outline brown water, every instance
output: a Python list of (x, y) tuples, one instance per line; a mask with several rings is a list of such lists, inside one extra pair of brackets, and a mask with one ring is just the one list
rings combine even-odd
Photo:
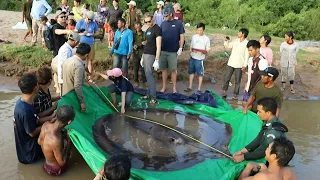
[[(306, 179), (310, 180), (317, 179), (317, 171), (320, 166), (320, 126), (319, 113), (320, 101), (285, 101), (281, 113), (281, 120), (288, 126), (289, 130), (288, 136), (295, 144), (296, 150), (296, 154), (293, 160), (290, 164), (294, 167), (299, 179)], [(23, 165), (17, 162), (12, 123), (14, 105), (19, 95), (18, 93), (0, 93), (0, 159), (0, 180), (14, 180), (18, 179), (33, 180), (53, 179), (62, 180), (88, 180), (93, 179), (94, 175), (85, 162), (76, 150), (74, 150), (68, 171), (62, 176), (57, 178), (53, 178), (49, 176), (43, 171), (42, 167), (43, 161), (32, 165)]]
[[(132, 167), (139, 169), (145, 169), (155, 171), (167, 171), (178, 170), (190, 167), (207, 159), (222, 158), (226, 158), (218, 153), (212, 151), (203, 145), (195, 142), (169, 129), (153, 123), (142, 121), (134, 118), (123, 116), (118, 114), (104, 116), (95, 122), (93, 129), (93, 136), (98, 145), (106, 152), (110, 154), (121, 151), (130, 155), (132, 161)], [(126, 114), (136, 117), (149, 119), (153, 121), (168, 125), (179, 131), (192, 136), (197, 139), (225, 153), (230, 154), (227, 149), (232, 133), (230, 125), (210, 118), (181, 112), (156, 109), (147, 109), (149, 110), (137, 109), (131, 110), (127, 108)]]

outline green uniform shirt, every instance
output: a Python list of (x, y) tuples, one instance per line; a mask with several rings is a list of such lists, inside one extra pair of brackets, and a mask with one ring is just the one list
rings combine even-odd
[(273, 142), (275, 140), (273, 139), (279, 138), (286, 135), (285, 134), (285, 133), (274, 129), (272, 126), (273, 123), (277, 122), (281, 123), (281, 121), (276, 117), (270, 121), (266, 122), (263, 123), (263, 128), (258, 135), (250, 144), (245, 147), (249, 152), (244, 154), (245, 161), (246, 160), (254, 160), (259, 159), (265, 157), (265, 150), (268, 148), (269, 144)]
[(267, 97), (273, 98), (277, 103), (277, 107), (280, 109), (283, 101), (283, 95), (280, 89), (275, 85), (271, 88), (266, 88), (262, 82), (260, 82), (262, 81), (258, 82), (251, 94), (251, 95), (255, 97), (255, 101), (252, 108), (252, 111), (256, 113), (257, 111), (257, 102), (261, 99)]
[(134, 46), (135, 44), (138, 48), (137, 50), (133, 50), (133, 53), (136, 54), (142, 55), (143, 53), (143, 47), (142, 42), (146, 40), (145, 34), (146, 33), (142, 31), (140, 35), (139, 36), (135, 30), (134, 35)]

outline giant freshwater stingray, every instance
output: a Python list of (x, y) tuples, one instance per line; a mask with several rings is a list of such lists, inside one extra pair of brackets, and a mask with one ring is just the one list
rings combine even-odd
[[(224, 156), (212, 150), (207, 147), (165, 127), (156, 124), (125, 116), (118, 113), (103, 116), (97, 120), (93, 126), (93, 136), (95, 141), (103, 151), (111, 155), (115, 153), (125, 153), (130, 156), (133, 168), (157, 171), (167, 171), (178, 170), (190, 167), (207, 159), (224, 158)], [(196, 115), (179, 111), (159, 109), (127, 109), (126, 114), (136, 117), (144, 118), (167, 125), (179, 131), (189, 135), (223, 152), (230, 154), (227, 148), (231, 138), (232, 130), (230, 125), (202, 115)]]

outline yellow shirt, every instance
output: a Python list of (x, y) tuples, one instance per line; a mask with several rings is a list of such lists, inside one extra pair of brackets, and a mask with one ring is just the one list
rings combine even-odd
[(246, 39), (244, 39), (241, 43), (239, 38), (237, 38), (237, 39), (231, 42), (227, 41), (224, 42), (224, 46), (227, 48), (232, 48), (232, 51), (227, 65), (234, 68), (238, 68), (247, 67), (249, 56), (249, 54), (247, 46), (248, 40)]
[(82, 20), (82, 14), (81, 16), (82, 12), (82, 9), (79, 5), (79, 7), (74, 7), (73, 6), (72, 11), (74, 14), (74, 19), (78, 22), (81, 18)]

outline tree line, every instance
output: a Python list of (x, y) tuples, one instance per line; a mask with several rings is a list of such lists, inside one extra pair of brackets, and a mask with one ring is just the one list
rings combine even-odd
[[(294, 31), (296, 39), (305, 40), (320, 40), (320, 0), (259, 0), (261, 1), (253, 0), (200, 0), (196, 1), (192, 0), (179, 0), (184, 14), (184, 21), (193, 25), (199, 22), (202, 22), (212, 27), (217, 28), (227, 27), (233, 29), (235, 28), (246, 27), (250, 30), (268, 34), (276, 36), (283, 37), (285, 32), (290, 30)], [(0, 2), (0, 9), (9, 10), (20, 11), (25, 0), (7, 0)], [(154, 11), (156, 6), (156, 0), (136, 0), (137, 6), (140, 9), (144, 12), (150, 11)], [(91, 10), (95, 10), (100, 0), (83, 0), (83, 2), (91, 4)], [(47, 0), (55, 9), (59, 5), (60, 0)], [(120, 0), (120, 8), (127, 9), (126, 0)], [(69, 0), (70, 6), (73, 6), (73, 0)], [(109, 0), (108, 4), (112, 5), (112, 0)]]

